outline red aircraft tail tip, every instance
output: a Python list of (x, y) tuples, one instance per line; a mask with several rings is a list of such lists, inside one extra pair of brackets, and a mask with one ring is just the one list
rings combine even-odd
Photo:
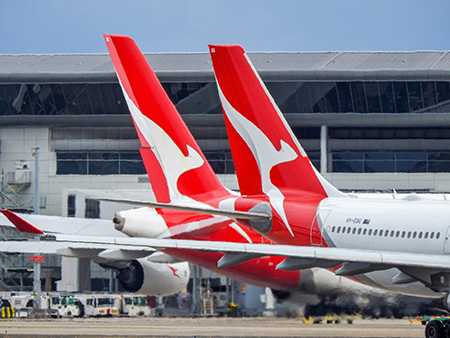
[(35, 227), (31, 224), (24, 220), (20, 217), (14, 213), (9, 210), (5, 209), (1, 209), (3, 210), (0, 210), (8, 219), (20, 232), (36, 234), (44, 234), (44, 232), (39, 229)]

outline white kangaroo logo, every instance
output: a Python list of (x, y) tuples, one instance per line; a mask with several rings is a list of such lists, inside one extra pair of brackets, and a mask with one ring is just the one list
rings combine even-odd
[(283, 140), (280, 141), (281, 149), (277, 150), (265, 134), (250, 121), (237, 111), (226, 99), (219, 85), (218, 84), (219, 95), (221, 99), (224, 110), (230, 122), (249, 147), (258, 165), (261, 178), (263, 192), (268, 196), (271, 203), (282, 219), (289, 232), (294, 236), (286, 216), (283, 204), (285, 198), (281, 191), (271, 182), (270, 176), (270, 172), (272, 168), (281, 163), (292, 161), (298, 157), (297, 153)]
[[(186, 157), (178, 146), (164, 130), (153, 121), (142, 114), (134, 103), (129, 97), (125, 90), (123, 90), (129, 108), (132, 116), (138, 128), (148, 142), (160, 164), (165, 175), (169, 189), (171, 202), (177, 198), (183, 198), (177, 187), (177, 183), (180, 176), (184, 173), (190, 170), (201, 167), (205, 162), (198, 152), (194, 150), (191, 146), (187, 145), (188, 153)], [(164, 149), (164, 156), (160, 156), (158, 149)]]

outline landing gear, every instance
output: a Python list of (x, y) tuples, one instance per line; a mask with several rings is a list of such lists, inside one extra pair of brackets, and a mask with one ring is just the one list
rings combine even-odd
[(427, 323), (425, 330), (425, 337), (428, 338), (445, 338), (450, 337), (449, 326), (447, 322), (444, 323), (443, 321), (439, 320), (432, 320)]

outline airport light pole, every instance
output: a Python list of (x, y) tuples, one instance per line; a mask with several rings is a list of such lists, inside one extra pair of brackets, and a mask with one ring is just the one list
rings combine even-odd
[[(34, 265), (34, 279), (33, 283), (34, 297), (35, 297), (34, 302), (34, 309), (38, 311), (41, 307), (41, 282), (40, 278), (41, 272), (41, 263), (39, 259), (35, 259), (40, 255), (37, 252), (34, 257), (35, 257), (33, 265)], [(31, 148), (31, 153), (35, 160), (35, 177), (34, 188), (35, 186), (34, 193), (34, 214), (40, 214), (39, 206), (40, 208), (39, 181), (39, 147)], [(36, 235), (35, 240), (37, 243), (41, 239)]]

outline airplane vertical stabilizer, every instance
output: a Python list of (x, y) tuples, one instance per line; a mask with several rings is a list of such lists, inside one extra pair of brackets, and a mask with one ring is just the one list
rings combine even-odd
[(111, 35), (104, 35), (105, 39), (125, 97), (138, 133), (142, 147), (141, 154), (154, 192), (158, 202), (168, 203), (185, 196), (190, 197), (204, 195), (210, 198), (229, 194), (219, 181), (173, 104), (168, 97), (155, 74), (134, 41), (130, 37)]
[(326, 181), (313, 166), (255, 69), (245, 52), (240, 46), (210, 46), (210, 51), (223, 109), (231, 148), (241, 193), (243, 195), (251, 195), (264, 194), (275, 197), (284, 196), (290, 191), (296, 191), (311, 197), (344, 196), (344, 195)]

